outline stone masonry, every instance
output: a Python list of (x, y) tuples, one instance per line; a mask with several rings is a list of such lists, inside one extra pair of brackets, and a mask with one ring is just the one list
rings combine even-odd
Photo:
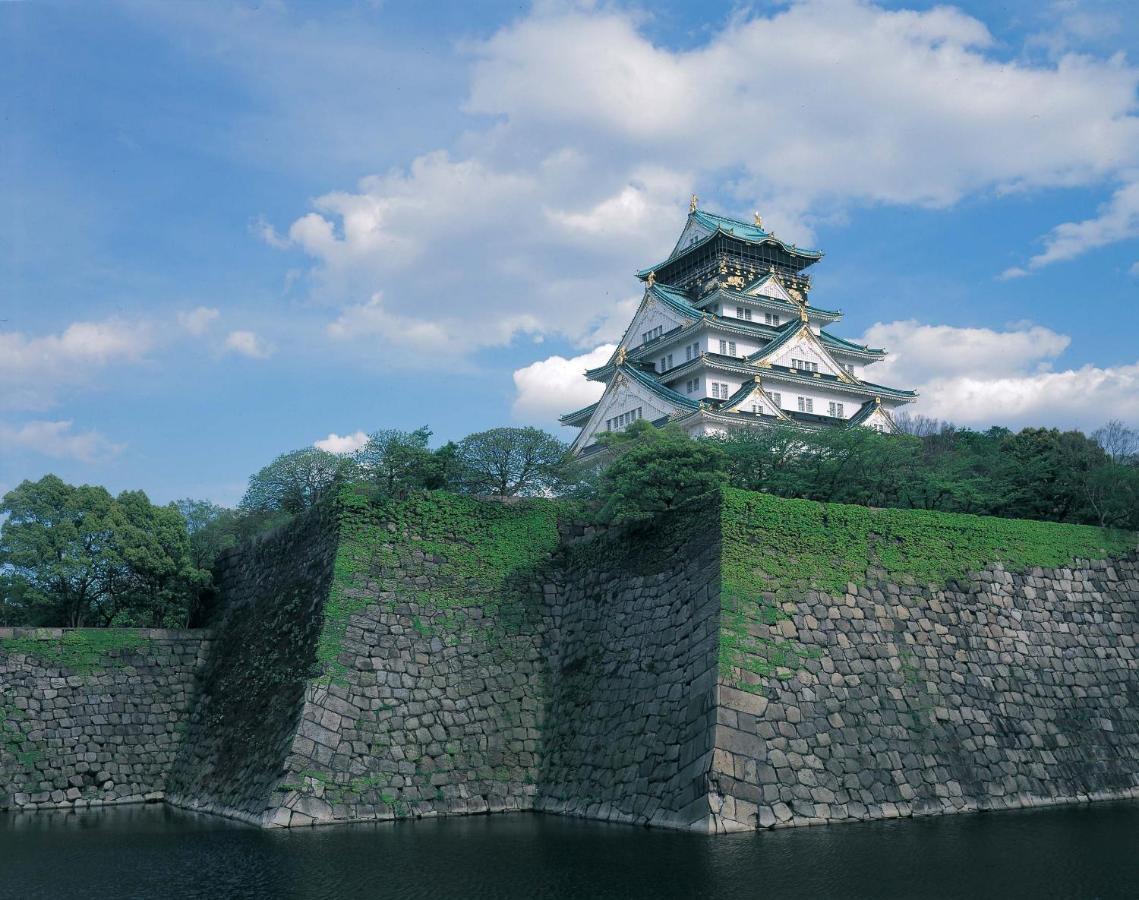
[(168, 774), (183, 739), (189, 710), (197, 693), (196, 676), (209, 651), (208, 631), (130, 630), (131, 646), (108, 652), (91, 671), (78, 672), (52, 663), (50, 655), (6, 651), (2, 642), (14, 640), (25, 646), (54, 647), (67, 632), (61, 629), (0, 629), (0, 810), (72, 807), (162, 800)]
[(813, 592), (787, 607), (792, 619), (769, 626), (773, 634), (784, 625), (804, 644), (823, 651), (788, 680), (752, 678), (757, 694), (720, 684), (711, 795), (724, 830), (1011, 808), (1096, 799), (1139, 797), (1139, 560), (1086, 560), (1072, 567), (1013, 574), (996, 565), (962, 583), (938, 591), (886, 583), (871, 572), (867, 584), (833, 597)]
[[(159, 800), (273, 827), (532, 809), (599, 819), (716, 832), (1139, 796), (1139, 557), (1075, 561), (1067, 567), (1010, 572), (997, 565), (939, 589), (890, 582), (879, 569), (837, 595), (804, 590), (781, 603), (779, 614), (748, 626), (758, 648), (793, 641), (802, 651), (788, 667), (742, 666), (725, 654), (721, 588), (725, 551), (717, 507), (672, 512), (647, 526), (596, 533), (564, 527), (562, 546), (552, 557), (506, 581), (450, 564), (471, 557), (470, 538), (417, 537), (415, 521), (382, 524), (367, 564), (347, 567), (336, 513), (323, 507), (222, 560), (219, 601), (211, 632), (140, 632), (140, 640), (84, 672), (51, 666), (37, 654), (0, 649), (0, 809)], [(331, 605), (347, 609), (334, 667), (318, 655)], [(0, 630), (0, 639), (27, 638), (31, 633)], [(58, 643), (62, 632), (34, 632)]]

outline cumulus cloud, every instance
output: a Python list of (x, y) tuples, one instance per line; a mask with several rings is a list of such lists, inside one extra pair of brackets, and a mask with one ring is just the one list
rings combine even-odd
[(72, 420), (51, 421), (41, 420), (27, 422), (16, 425), (0, 422), (0, 449), (13, 453), (21, 451), (34, 453), (58, 459), (70, 459), (85, 462), (93, 462), (116, 455), (124, 446), (112, 443), (96, 431), (74, 432)]
[(585, 379), (584, 370), (604, 365), (616, 348), (616, 344), (604, 344), (585, 354), (571, 358), (555, 355), (517, 370), (512, 374), (517, 394), (513, 406), (514, 417), (521, 421), (547, 425), (554, 423), (560, 415), (588, 405), (600, 398), (605, 386)]
[(111, 364), (140, 361), (155, 344), (154, 330), (147, 324), (130, 323), (112, 319), (99, 322), (75, 322), (59, 333), (33, 337), (17, 332), (0, 332), (0, 407), (16, 409), (40, 409), (52, 406), (61, 387), (86, 383), (94, 371)]
[(466, 45), (473, 62), (465, 111), (494, 121), (467, 132), (457, 149), (428, 152), (409, 164), (320, 197), (281, 233), (262, 221), (257, 227), (270, 244), (288, 243), (310, 256), (315, 297), (337, 307), (329, 333), (346, 341), (410, 333), (414, 340), (459, 354), (508, 342), (520, 334), (561, 335), (583, 349), (615, 336), (596, 329), (631, 285), (631, 270), (668, 254), (691, 190), (725, 185), (714, 205), (745, 217), (758, 207), (782, 236), (807, 243), (817, 221), (840, 219), (858, 205), (887, 203), (939, 207), (982, 193), (1064, 186), (1121, 185), (1097, 219), (1058, 226), (1037, 259), (1006, 273), (1006, 278), (1134, 234), (1130, 172), (1139, 167), (1139, 117), (1134, 113), (1139, 71), (1120, 56), (1103, 59), (1061, 52), (1043, 64), (1008, 56), (980, 21), (956, 9), (890, 10), (857, 0), (802, 0), (767, 14), (739, 14), (696, 46), (679, 50), (653, 43), (638, 15), (610, 6), (542, 4), (486, 40)]
[(221, 315), (218, 309), (199, 306), (191, 310), (182, 311), (177, 314), (177, 320), (180, 327), (191, 335), (199, 336), (205, 333), (209, 328)]
[(351, 434), (341, 435), (331, 432), (326, 438), (313, 442), (316, 448), (339, 455), (351, 454), (362, 448), (368, 442), (368, 435), (362, 429)]
[(253, 359), (267, 359), (273, 352), (272, 347), (253, 331), (245, 330), (235, 330), (228, 334), (225, 341), (225, 349)]
[(963, 425), (983, 427), (995, 424), (1017, 427), (1032, 425), (1092, 429), (1111, 417), (1139, 423), (1139, 363), (1103, 367), (1093, 366), (1053, 370), (1056, 361), (1071, 343), (1069, 337), (1030, 323), (1000, 331), (924, 324), (913, 321), (874, 324), (860, 339), (868, 344), (885, 347), (892, 354), (866, 371), (865, 376), (876, 383), (919, 390), (922, 398), (908, 410)]

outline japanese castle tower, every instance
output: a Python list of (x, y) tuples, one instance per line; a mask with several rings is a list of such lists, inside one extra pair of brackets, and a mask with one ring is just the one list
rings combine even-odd
[(607, 385), (599, 402), (561, 417), (561, 423), (581, 429), (571, 449), (580, 455), (592, 452), (601, 433), (618, 430), (641, 418), (660, 425), (672, 419), (692, 435), (715, 435), (746, 427), (786, 425), (810, 430), (828, 427), (865, 427), (888, 433), (896, 429), (890, 412), (916, 399), (916, 392), (878, 385), (862, 378), (865, 369), (885, 356), (885, 350), (866, 347), (829, 334), (826, 328), (841, 319), (842, 313), (810, 305), (810, 276), (803, 273), (824, 254), (784, 242), (765, 229), (758, 213), (751, 224), (700, 211), (694, 195), (686, 224), (669, 258), (637, 274), (645, 286), (643, 300), (607, 364), (586, 372), (587, 378)]

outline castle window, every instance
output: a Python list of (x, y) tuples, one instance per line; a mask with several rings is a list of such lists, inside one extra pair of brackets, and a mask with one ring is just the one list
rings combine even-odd
[(778, 314), (766, 313), (765, 312), (764, 317), (765, 324), (773, 326), (780, 326), (780, 317)]
[(642, 333), (642, 342), (647, 343), (661, 336), (663, 332), (663, 326), (658, 326), (648, 331)]
[(690, 360), (699, 357), (700, 354), (699, 349), (699, 343), (697, 342), (686, 346), (686, 360)]
[(736, 341), (719, 340), (719, 351), (721, 355), (725, 355), (736, 356)]
[(770, 394), (772, 401), (776, 407), (781, 408), (781, 393), (777, 392), (774, 392)]
[(659, 371), (664, 372), (673, 367), (673, 354), (669, 354), (666, 356), (661, 358)]
[(737, 306), (736, 311), (737, 318), (748, 321), (752, 321), (752, 311), (748, 308)]
[(685, 386), (686, 393), (690, 394), (696, 392), (699, 388), (699, 379), (690, 379), (686, 381)]
[(844, 418), (844, 404), (840, 402), (832, 402), (834, 401), (828, 403), (828, 413), (831, 417)]
[(807, 372), (818, 372), (818, 363), (806, 360), (794, 359), (793, 357), (792, 362), (792, 367), (797, 370)]
[(728, 390), (729, 387), (726, 383), (712, 382), (712, 399), (727, 399), (729, 395)]
[(606, 420), (606, 427), (608, 431), (619, 430), (637, 420), (642, 418), (642, 407), (637, 408), (616, 417)]
[(800, 396), (797, 398), (798, 402), (798, 409), (800, 412), (813, 413), (813, 399)]

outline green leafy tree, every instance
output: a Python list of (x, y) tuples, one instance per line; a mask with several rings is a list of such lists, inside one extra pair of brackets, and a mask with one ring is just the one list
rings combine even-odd
[(716, 442), (692, 440), (679, 426), (671, 423), (659, 429), (641, 419), (622, 432), (604, 436), (601, 440), (616, 457), (601, 472), (599, 490), (604, 502), (599, 514), (601, 520), (615, 523), (642, 521), (717, 489), (726, 481), (726, 453)]
[(410, 432), (390, 429), (373, 432), (366, 443), (355, 455), (354, 460), (359, 469), (360, 476), (379, 487), (380, 491), (389, 496), (404, 496), (411, 491), (424, 488), (437, 476), (437, 459), (427, 445), (432, 432), (425, 426)]
[(208, 580), (208, 573), (192, 565), (191, 544), (186, 522), (176, 505), (154, 506), (143, 491), (125, 491), (116, 498), (119, 516), (113, 540), (117, 566), (111, 568), (107, 587), (111, 603), (104, 624), (124, 624), (157, 626), (186, 624), (191, 599)]
[(563, 484), (569, 463), (566, 444), (536, 427), (519, 428), (498, 428), (470, 435), (459, 442), (456, 454), (461, 482), (466, 492), (504, 497), (542, 495), (557, 492)]
[(52, 474), (34, 482), (24, 482), (4, 497), (0, 510), (7, 517), (0, 529), (0, 564), (5, 568), (4, 608), (19, 607), (21, 620), (29, 624), (78, 626), (133, 625), (185, 625), (191, 600), (204, 575), (192, 565), (186, 522), (174, 506), (157, 507), (140, 491), (127, 491), (115, 499), (102, 487), (68, 485)]
[(197, 500), (186, 498), (174, 503), (185, 522), (190, 544), (190, 556), (193, 567), (209, 572), (220, 554), (236, 545), (243, 535), (242, 520), (245, 516), (239, 511), (219, 505), (207, 500)]
[(0, 532), (0, 565), (6, 567), (11, 584), (9, 594), (18, 592), (33, 624), (56, 624), (74, 627), (98, 623), (110, 602), (108, 586), (119, 561), (114, 546), (118, 515), (114, 499), (103, 487), (68, 485), (55, 475), (47, 475), (36, 482), (25, 481), (4, 496), (0, 510), (6, 517)]
[(282, 512), (292, 515), (305, 511), (342, 482), (353, 479), (358, 473), (353, 460), (313, 447), (309, 447), (280, 455), (269, 464), (250, 477), (248, 488), (239, 505), (244, 510), (255, 512)]

